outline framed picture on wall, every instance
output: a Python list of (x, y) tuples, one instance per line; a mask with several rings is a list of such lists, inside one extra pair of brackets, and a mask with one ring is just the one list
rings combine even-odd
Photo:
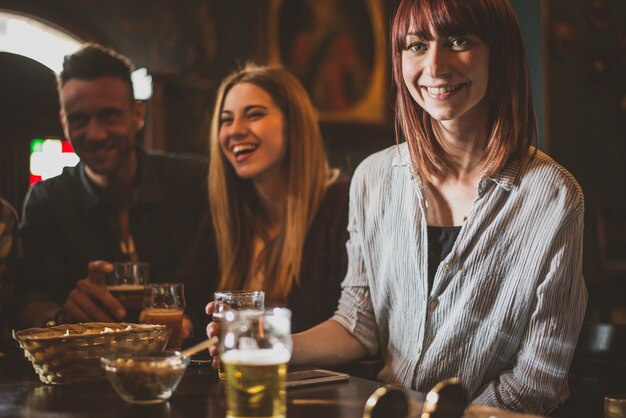
[(384, 0), (269, 0), (268, 51), (270, 64), (281, 64), (294, 73), (304, 85), (324, 122), (379, 124), (385, 123), (386, 111), (386, 96), (389, 85), (387, 74), (387, 57)]

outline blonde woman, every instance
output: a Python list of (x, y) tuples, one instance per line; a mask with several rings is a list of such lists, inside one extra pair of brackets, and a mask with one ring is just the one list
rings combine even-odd
[(298, 332), (332, 317), (340, 294), (340, 283), (348, 269), (346, 253), (349, 179), (329, 168), (315, 110), (301, 84), (292, 74), (281, 68), (249, 65), (225, 78), (219, 89), (210, 132), (210, 162), (208, 185), (210, 211), (181, 275), (188, 284), (188, 313), (193, 316), (197, 331), (208, 321), (203, 309), (216, 289), (252, 289), (266, 291), (266, 306), (287, 306), (293, 311), (292, 328)]

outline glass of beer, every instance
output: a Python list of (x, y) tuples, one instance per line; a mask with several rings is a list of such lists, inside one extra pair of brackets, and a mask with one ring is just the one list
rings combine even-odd
[(107, 287), (110, 292), (122, 305), (126, 310), (127, 314), (125, 320), (127, 322), (137, 323), (139, 320), (139, 315), (143, 307), (143, 295), (144, 287), (149, 281), (149, 264), (141, 262), (117, 262), (113, 264), (114, 268), (113, 274), (107, 277)]
[(165, 325), (169, 327), (172, 331), (166, 349), (180, 350), (182, 344), (181, 335), (184, 310), (185, 306), (184, 285), (180, 283), (165, 283), (161, 284), (152, 284), (145, 287), (143, 299), (143, 310), (140, 316), (141, 323)]
[[(265, 295), (264, 291), (232, 290), (226, 290), (224, 291), (218, 291), (214, 292), (215, 308), (212, 318), (217, 323), (220, 330), (223, 330), (222, 324), (225, 313), (229, 310), (254, 310), (263, 311), (264, 307)], [(221, 362), (218, 362), (218, 374), (221, 380), (225, 379), (225, 374)]]
[(224, 328), (220, 345), (221, 352), (220, 359), (224, 365), (226, 377), (227, 418), (263, 417), (280, 418), (286, 417), (286, 382), (287, 364), (291, 358), (292, 342), (290, 333), (291, 325), (291, 312), (285, 308), (275, 308), (267, 311), (249, 310), (236, 311), (230, 310), (225, 313), (223, 323)]

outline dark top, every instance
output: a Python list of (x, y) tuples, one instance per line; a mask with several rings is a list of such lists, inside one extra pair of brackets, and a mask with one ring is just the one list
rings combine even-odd
[[(65, 168), (60, 176), (33, 185), (26, 198), (20, 232), (23, 251), (19, 260), (14, 313), (18, 313), (25, 304), (32, 301), (49, 300), (62, 304), (77, 282), (87, 276), (88, 264), (92, 260), (122, 261), (117, 210), (104, 199), (85, 173), (82, 162), (75, 167)], [(138, 147), (138, 173), (137, 186), (129, 209), (130, 227), (140, 261), (150, 262), (150, 277), (152, 282), (171, 281), (186, 250), (192, 241), (200, 218), (206, 210), (206, 198), (205, 183), (206, 163), (197, 157), (147, 153)]]
[(461, 226), (444, 227), (438, 226), (427, 226), (428, 242), (428, 286), (429, 292), (433, 287), (434, 279), (438, 268), (440, 264), (448, 255), (451, 251), (461, 229)]
[[(304, 247), (299, 283), (294, 282), (286, 307), (292, 310), (292, 333), (303, 331), (330, 318), (336, 309), (341, 291), (340, 285), (347, 271), (347, 255), (346, 251), (349, 195), (349, 178), (342, 176), (329, 186), (307, 235)], [(219, 277), (216, 245), (210, 215), (207, 213), (187, 259), (180, 272), (178, 280), (186, 283), (186, 291), (187, 305), (186, 314), (190, 316), (194, 324), (195, 339), (202, 338), (210, 318), (205, 315), (204, 308), (213, 298), (213, 293), (217, 288)]]

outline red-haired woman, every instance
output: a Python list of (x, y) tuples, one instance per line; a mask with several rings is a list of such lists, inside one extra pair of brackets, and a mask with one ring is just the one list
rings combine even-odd
[(393, 74), (397, 87), (396, 110), (397, 136), (407, 141), (369, 157), (359, 166), (351, 184), (349, 265), (338, 310), (332, 319), (294, 337), (293, 362), (328, 366), (352, 360), (379, 351), (385, 360), (379, 379), (425, 392), (443, 378), (459, 376), (474, 403), (542, 414), (552, 410), (568, 397), (566, 378), (585, 310), (587, 296), (582, 273), (583, 196), (580, 187), (568, 172), (543, 153), (529, 145), (538, 137), (527, 64), (518, 24), (508, 0), (402, 0), (392, 27)]

